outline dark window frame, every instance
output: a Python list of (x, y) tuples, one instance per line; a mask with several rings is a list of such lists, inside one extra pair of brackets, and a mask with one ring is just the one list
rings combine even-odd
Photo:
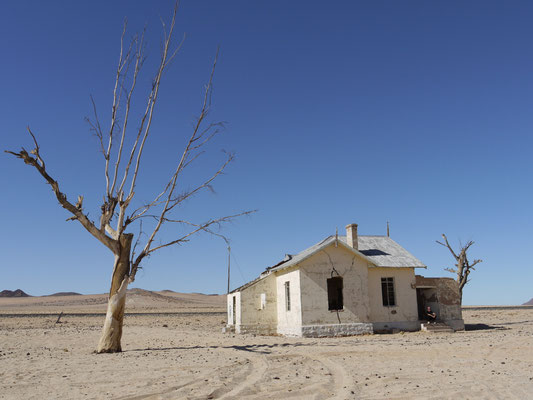
[(382, 277), (381, 280), (382, 298), (383, 306), (387, 307), (396, 306), (396, 299), (394, 283), (394, 277)]

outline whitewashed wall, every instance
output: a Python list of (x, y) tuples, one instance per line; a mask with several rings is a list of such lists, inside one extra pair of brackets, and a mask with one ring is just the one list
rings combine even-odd
[[(341, 246), (337, 247), (333, 244), (301, 263), (301, 274), (300, 278), (302, 297), (302, 325), (311, 325), (368, 322), (370, 313), (367, 285), (368, 278), (367, 273), (368, 269), (366, 260)], [(343, 279), (343, 297), (344, 309), (338, 312), (328, 310), (327, 279), (340, 275)]]
[[(371, 267), (368, 271), (368, 287), (370, 307), (370, 319), (374, 324), (386, 328), (391, 328), (396, 327), (404, 329), (417, 329), (418, 315), (418, 310), (415, 283), (415, 274), (413, 268), (389, 268)], [(396, 306), (383, 306), (382, 296), (381, 281), (381, 278), (393, 277), (396, 301)], [(406, 324), (398, 324), (398, 322), (403, 322)]]
[[(234, 292), (236, 293), (231, 293), (227, 295), (227, 325), (239, 325), (241, 320), (241, 292)], [(233, 299), (235, 296), (236, 309), (235, 316), (236, 322), (233, 318)]]
[[(277, 314), (278, 318), (277, 333), (290, 336), (300, 336), (301, 334), (302, 319), (301, 304), (300, 279), (300, 270), (295, 268), (277, 273), (276, 279), (277, 295)], [(290, 299), (291, 307), (290, 311), (286, 311), (285, 290), (285, 282), (290, 282)]]

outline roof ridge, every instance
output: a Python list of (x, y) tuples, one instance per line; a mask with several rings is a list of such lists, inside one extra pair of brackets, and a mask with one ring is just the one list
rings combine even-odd
[(386, 237), (390, 238), (389, 236), (385, 235), (359, 235), (357, 236), (366, 237)]
[[(389, 236), (383, 235), (358, 235), (358, 237), (387, 237), (391, 238)], [(338, 235), (338, 237), (346, 237), (346, 235)], [(334, 237), (334, 235), (332, 235), (329, 237)]]

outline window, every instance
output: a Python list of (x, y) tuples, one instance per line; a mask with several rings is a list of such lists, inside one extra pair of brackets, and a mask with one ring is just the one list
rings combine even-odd
[(343, 277), (334, 277), (327, 280), (328, 302), (328, 310), (343, 310)]
[(260, 298), (260, 309), (262, 310), (266, 308), (266, 293), (261, 293)]
[(291, 282), (287, 281), (284, 283), (285, 289), (285, 297), (286, 307), (286, 311), (290, 311), (291, 307), (290, 298), (290, 283)]
[(381, 278), (382, 298), (383, 302), (383, 306), (396, 306), (395, 299), (394, 282), (394, 278), (390, 277), (386, 277), (388, 278)]

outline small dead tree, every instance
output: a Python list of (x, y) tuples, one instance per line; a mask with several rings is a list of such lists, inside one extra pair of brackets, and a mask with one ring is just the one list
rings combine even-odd
[(441, 234), (445, 242), (435, 241), (439, 244), (447, 248), (452, 254), (456, 261), (455, 268), (446, 268), (445, 270), (452, 273), (456, 274), (456, 280), (458, 284), (459, 288), (459, 292), (461, 300), (464, 286), (470, 281), (469, 276), (472, 270), (475, 270), (474, 266), (483, 261), (480, 259), (476, 259), (471, 262), (468, 259), (468, 251), (471, 246), (476, 242), (472, 241), (469, 241), (464, 245), (461, 244), (460, 252), (456, 253), (449, 243), (447, 238), (445, 234)]
[[(224, 162), (204, 180), (187, 190), (182, 191), (179, 184), (184, 172), (204, 151), (206, 146), (220, 131), (222, 123), (206, 123), (209, 112), (213, 78), (218, 54), (215, 58), (208, 82), (205, 87), (200, 113), (196, 119), (185, 147), (178, 155), (175, 168), (166, 184), (151, 202), (139, 206), (133, 210), (129, 209), (134, 198), (144, 148), (149, 137), (161, 82), (165, 71), (181, 47), (181, 43), (174, 47), (172, 39), (175, 25), (178, 2), (176, 2), (168, 28), (163, 22), (164, 37), (161, 48), (161, 56), (141, 115), (135, 128), (131, 129), (129, 124), (132, 99), (144, 60), (144, 32), (133, 37), (129, 45), (125, 46), (126, 20), (122, 33), (119, 59), (115, 79), (109, 128), (105, 131), (98, 119), (95, 103), (92, 99), (94, 118), (88, 121), (97, 138), (104, 160), (105, 191), (98, 222), (91, 220), (83, 206), (83, 196), (78, 196), (74, 204), (60, 188), (58, 181), (50, 175), (35, 136), (28, 127), (34, 146), (30, 152), (23, 148), (19, 152), (7, 151), (35, 169), (51, 187), (60, 205), (73, 215), (67, 220), (76, 220), (94, 237), (107, 247), (115, 255), (106, 317), (96, 353), (120, 352), (127, 286), (134, 281), (142, 261), (156, 251), (173, 245), (186, 243), (195, 233), (205, 232), (221, 236), (212, 230), (216, 226), (252, 212), (247, 211), (210, 219), (199, 223), (173, 217), (173, 212), (183, 203), (204, 190), (210, 189), (214, 180), (221, 175), (234, 158), (233, 154), (227, 154)], [(169, 224), (180, 225), (179, 235), (172, 240), (165, 242), (154, 242), (163, 226)], [(151, 220), (151, 233), (141, 236), (143, 219)], [(127, 232), (135, 222), (140, 226), (139, 236), (133, 245), (134, 234)], [(125, 146), (127, 135), (133, 144), (127, 152)]]

